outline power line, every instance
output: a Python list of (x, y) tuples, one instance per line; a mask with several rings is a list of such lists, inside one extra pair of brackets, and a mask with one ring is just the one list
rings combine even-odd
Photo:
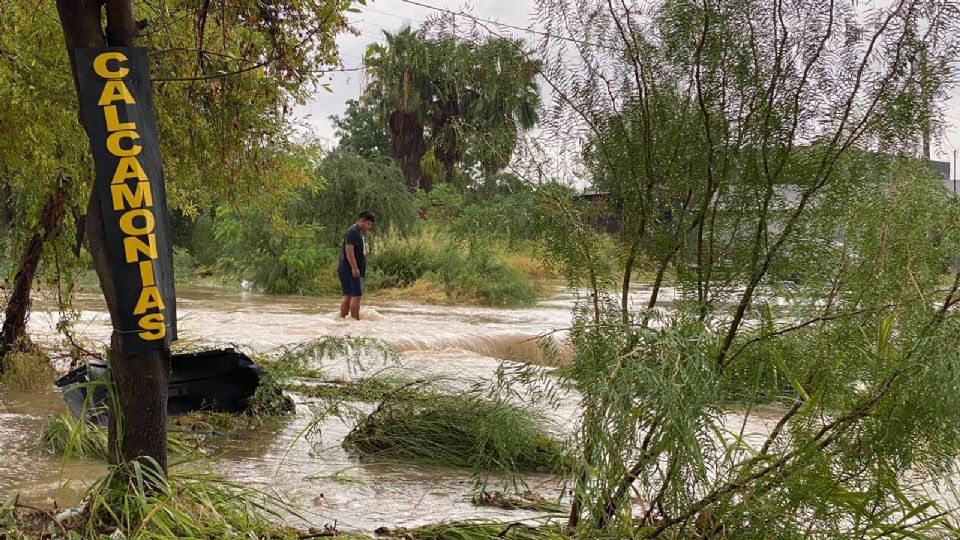
[[(372, 8), (368, 6), (363, 6), (362, 9), (368, 11), (385, 15), (417, 23), (418, 24), (422, 24), (427, 21), (420, 19), (406, 16), (380, 10)], [(439, 9), (438, 7), (433, 9)]]
[(413, 0), (399, 0), (402, 2), (412, 5), (445, 13), (455, 16), (465, 17), (479, 23), (484, 23), (550, 38), (603, 49), (614, 50), (624, 52), (619, 48), (595, 43), (570, 37), (554, 34), (529, 28), (525, 28), (489, 19), (484, 19), (462, 11), (456, 12), (448, 9), (430, 5)]

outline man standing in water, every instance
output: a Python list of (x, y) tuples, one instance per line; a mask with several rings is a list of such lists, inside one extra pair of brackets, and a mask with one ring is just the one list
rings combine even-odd
[(362, 294), (361, 281), (366, 269), (365, 244), (363, 233), (372, 229), (375, 219), (371, 212), (365, 210), (359, 213), (357, 221), (346, 230), (341, 247), (337, 271), (343, 295), (340, 306), (340, 317), (345, 319), (349, 313), (356, 321), (360, 319), (359, 313)]

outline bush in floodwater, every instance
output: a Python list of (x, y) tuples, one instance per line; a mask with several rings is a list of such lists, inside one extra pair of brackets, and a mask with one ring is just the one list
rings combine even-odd
[(547, 421), (535, 411), (501, 401), (493, 401), (470, 395), (441, 395), (402, 391), (391, 394), (378, 408), (354, 428), (344, 441), (344, 446), (355, 448), (365, 455), (393, 459), (408, 459), (430, 464), (471, 468), (476, 471), (518, 472), (522, 471), (555, 472), (563, 470), (567, 461), (561, 442), (543, 428)]
[(21, 350), (15, 350), (0, 359), (4, 364), (4, 369), (0, 378), (0, 382), (9, 389), (26, 392), (34, 392), (46, 389), (52, 386), (52, 382), (54, 378), (54, 372), (46, 355), (36, 347), (28, 344)]
[(395, 233), (391, 233), (377, 239), (372, 246), (370, 259), (371, 263), (370, 284), (373, 289), (408, 286), (420, 279), (433, 265), (433, 261), (438, 251), (431, 237), (424, 235), (403, 237)]

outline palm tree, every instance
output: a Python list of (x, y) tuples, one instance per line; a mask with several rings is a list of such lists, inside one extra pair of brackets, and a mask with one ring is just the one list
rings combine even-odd
[(420, 32), (406, 27), (396, 34), (385, 32), (386, 48), (375, 43), (368, 49), (366, 63), (370, 71), (373, 81), (368, 88), (366, 98), (378, 104), (382, 115), (387, 121), (390, 138), (389, 151), (404, 175), (408, 189), (414, 191), (418, 188), (429, 190), (429, 186), (423, 186), (425, 180), (420, 163), (427, 149), (424, 138), (424, 126), (429, 117), (428, 108), (432, 99), (431, 84), (426, 62), (429, 57), (424, 46), (425, 41)]
[(541, 102), (540, 92), (536, 84), (536, 77), (542, 66), (538, 60), (531, 59), (532, 53), (523, 49), (523, 41), (504, 38), (490, 38), (477, 50), (473, 89), (463, 104), (464, 114), (476, 137), (481, 138), (479, 160), (485, 176), (489, 177), (506, 167), (515, 149), (518, 136), (524, 131), (531, 129), (539, 121), (538, 112)]
[(540, 97), (535, 78), (540, 68), (539, 61), (529, 59), (532, 53), (524, 49), (522, 41), (503, 38), (489, 38), (480, 44), (459, 40), (452, 36), (429, 37), (408, 27), (395, 34), (386, 33), (386, 48), (374, 44), (369, 51), (367, 63), (373, 78), (366, 97), (379, 102), (390, 131), (392, 155), (404, 173), (409, 189), (432, 189), (430, 177), (423, 174), (420, 162), (427, 150), (424, 129), (429, 126), (429, 140), (434, 156), (444, 167), (446, 182), (455, 183), (455, 168), (463, 159), (465, 141), (470, 141), (471, 149), (477, 156), (485, 175), (489, 176), (506, 166), (515, 148), (518, 134), (536, 124)]

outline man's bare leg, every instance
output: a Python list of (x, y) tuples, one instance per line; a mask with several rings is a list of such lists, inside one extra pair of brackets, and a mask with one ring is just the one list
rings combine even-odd
[(357, 296), (358, 297), (349, 297), (349, 307), (351, 316), (356, 320), (360, 320), (360, 316), (359, 316), (361, 297)]
[(340, 307), (340, 318), (346, 318), (350, 311), (351, 297), (347, 296), (343, 296), (341, 300)]

